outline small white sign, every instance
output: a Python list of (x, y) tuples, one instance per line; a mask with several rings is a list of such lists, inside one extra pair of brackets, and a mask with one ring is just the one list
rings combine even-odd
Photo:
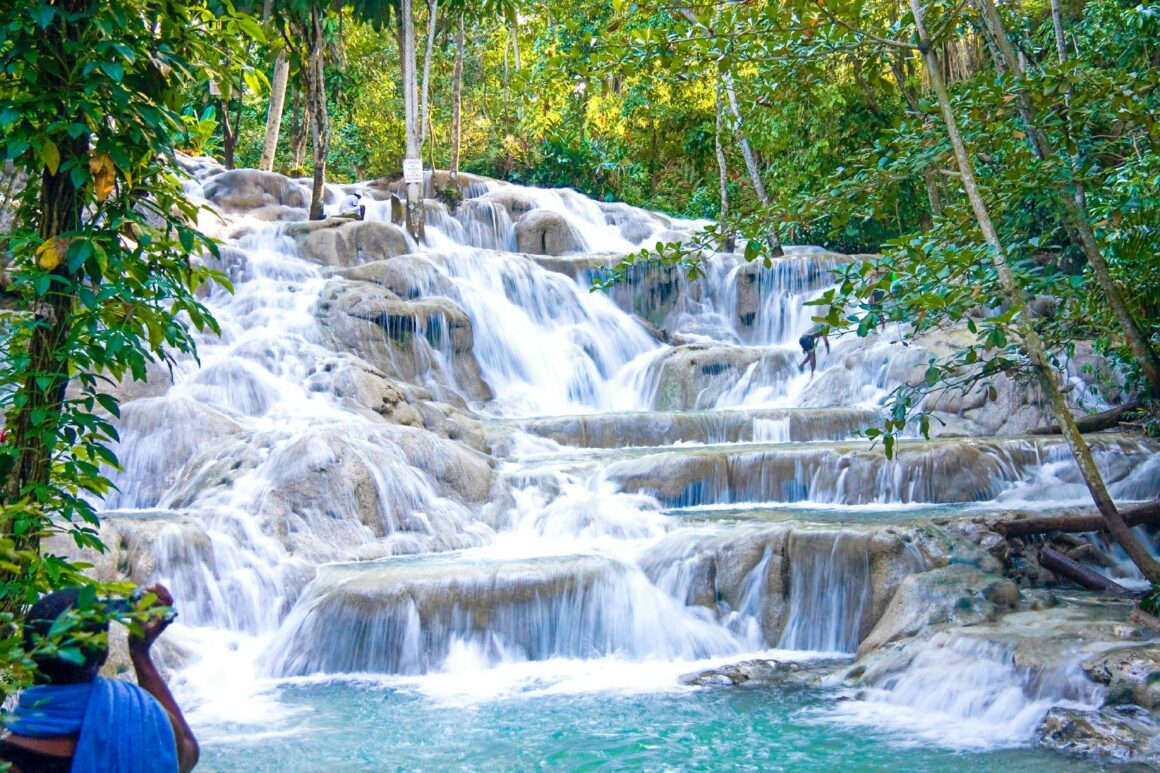
[(403, 162), (403, 175), (405, 183), (424, 183), (424, 176), (422, 162), (420, 159), (405, 159)]

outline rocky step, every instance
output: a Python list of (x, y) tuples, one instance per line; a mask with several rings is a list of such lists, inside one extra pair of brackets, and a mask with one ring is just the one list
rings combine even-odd
[[(899, 442), (893, 459), (887, 459), (881, 446), (860, 442), (682, 447), (645, 451), (601, 454), (605, 476), (624, 492), (652, 494), (666, 507), (690, 507), (715, 504), (806, 501), (837, 505), (859, 505), (873, 503), (943, 503), (987, 501), (1021, 485), (1024, 499), (1039, 501), (1064, 501), (1084, 498), (1087, 493), (1066, 444), (1058, 438), (1008, 438), (919, 440)], [(1134, 500), (1153, 497), (1160, 468), (1158, 441), (1128, 436), (1098, 435), (1089, 441), (1113, 497)]]
[(669, 508), (663, 511), (665, 515), (677, 518), (688, 524), (719, 524), (723, 526), (740, 523), (782, 523), (873, 526), (910, 525), (936, 521), (941, 523), (961, 518), (997, 517), (1005, 511), (973, 503), (921, 504), (881, 504), (822, 506), (811, 503), (756, 504), (727, 504)]
[(450, 656), (470, 656), (486, 664), (555, 658), (595, 658), (615, 654), (629, 658), (688, 659), (735, 652), (741, 649), (731, 634), (700, 615), (695, 615), (651, 584), (639, 567), (601, 556), (555, 556), (543, 558), (485, 559), (454, 553), (324, 566), (288, 616), (264, 661), (268, 672), (279, 676), (358, 672), (417, 674), (443, 668)]
[(514, 426), (530, 434), (551, 439), (563, 445), (588, 448), (660, 447), (680, 443), (716, 444), (762, 442), (801, 442), (845, 439), (877, 420), (875, 411), (853, 408), (826, 408), (822, 409), (734, 409), (701, 411), (631, 412), (532, 418), (513, 422)]

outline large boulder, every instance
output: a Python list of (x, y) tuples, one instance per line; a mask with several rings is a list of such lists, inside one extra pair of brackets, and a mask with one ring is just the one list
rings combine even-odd
[(671, 225), (672, 221), (667, 217), (619, 202), (604, 203), (599, 201), (598, 205), (603, 213), (608, 224), (617, 227), (622, 238), (634, 244), (641, 244)]
[(1018, 588), (1011, 580), (987, 574), (972, 566), (955, 564), (947, 567), (910, 575), (902, 581), (881, 618), (860, 645), (858, 651), (860, 657), (890, 642), (916, 634), (928, 626), (943, 623), (970, 625), (995, 620), (1001, 612), (1010, 610), (1018, 604), (1020, 597)]
[(512, 221), (517, 221), (526, 214), (539, 208), (539, 204), (522, 189), (512, 186), (502, 186), (479, 197), (481, 201), (493, 202), (503, 207)]
[(276, 205), (304, 210), (310, 204), (310, 191), (299, 183), (276, 173), (250, 169), (238, 169), (220, 173), (207, 178), (203, 184), (204, 196), (221, 209), (228, 211), (243, 212)]
[(175, 508), (198, 509), (223, 500), (226, 493), (255, 480), (261, 481), (262, 491), (248, 507), (259, 521), (262, 532), (278, 541), (287, 552), (311, 561), (376, 557), (386, 555), (457, 549), (481, 544), (489, 539), (492, 530), (479, 518), (492, 494), (501, 496), (488, 456), (421, 429), (360, 420), (323, 429), (289, 432), (278, 429), (240, 436), (201, 455), (171, 498)]
[(1105, 705), (1135, 704), (1151, 710), (1160, 709), (1160, 646), (1150, 645), (1116, 649), (1102, 654), (1084, 663), (1083, 669), (1094, 681), (1108, 685)]
[(386, 260), (363, 264), (336, 272), (339, 276), (356, 281), (369, 282), (383, 287), (402, 299), (411, 300), (434, 295), (446, 295), (450, 289), (451, 283), (447, 276), (442, 272), (426, 257), (414, 254), (408, 254)]
[(207, 406), (187, 398), (168, 396), (136, 399), (123, 405), (117, 423), (119, 441), (113, 448), (121, 464), (121, 469), (109, 473), (115, 488), (105, 496), (104, 506), (108, 508), (153, 508), (165, 499), (197, 455), (241, 431), (241, 427), (231, 418)]
[(1122, 763), (1138, 763), (1151, 766), (1160, 764), (1160, 754), (1155, 743), (1160, 735), (1160, 727), (1150, 713), (1138, 707), (1125, 706), (1095, 711), (1055, 707), (1048, 712), (1040, 728), (1041, 745), (1054, 750), (1099, 761)]
[(346, 268), (400, 256), (410, 251), (406, 235), (402, 229), (392, 224), (379, 221), (361, 221), (342, 218), (330, 218), (326, 220), (295, 224), (286, 229), (286, 234), (296, 239), (302, 258), (325, 265)]
[(656, 410), (688, 410), (715, 407), (720, 397), (748, 375), (750, 385), (775, 386), (785, 383), (797, 373), (793, 353), (761, 347), (743, 347), (707, 344), (692, 344), (676, 347), (667, 351), (650, 366), (650, 377), (657, 386), (652, 407)]
[(424, 386), (443, 401), (488, 400), (491, 394), (472, 351), (474, 340), (470, 319), (462, 309), (449, 299), (438, 297), (404, 300), (381, 286), (367, 282), (334, 279), (324, 288), (318, 309), (318, 316), (323, 325), (346, 350), (354, 352), (388, 376)]
[(537, 209), (526, 213), (515, 225), (515, 231), (518, 251), (529, 254), (556, 256), (566, 253), (583, 251), (584, 243), (582, 238), (561, 214), (547, 210)]
[[(639, 562), (654, 583), (687, 604), (705, 607), (725, 622), (738, 612), (754, 617), (765, 645), (799, 649), (852, 651), (879, 620), (903, 579), (924, 568), (922, 560), (910, 547), (911, 534), (889, 530), (825, 529), (791, 522), (741, 528), (727, 534), (691, 539), (680, 533), (655, 545)], [(817, 581), (825, 575), (827, 583)]]

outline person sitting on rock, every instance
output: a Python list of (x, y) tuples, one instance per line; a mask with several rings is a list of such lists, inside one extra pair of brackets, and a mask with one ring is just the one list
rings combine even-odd
[(807, 361), (810, 366), (811, 376), (815, 373), (816, 367), (816, 344), (817, 338), (821, 337), (825, 344), (827, 353), (831, 352), (827, 334), (827, 326), (820, 324), (816, 324), (800, 337), (799, 342), (805, 356), (799, 367), (799, 371), (803, 371)]
[(349, 193), (344, 198), (340, 204), (339, 211), (339, 217), (362, 220), (365, 216), (365, 207), (359, 195), (355, 193)]
[[(58, 617), (77, 606), (79, 588), (70, 588), (43, 596), (28, 612), (24, 626), (24, 645), (38, 669), (40, 683), (22, 691), (15, 707), (3, 718), (9, 734), (0, 740), (0, 761), (10, 763), (15, 773), (96, 773), (100, 771), (123, 773), (188, 773), (199, 760), (199, 745), (150, 655), (150, 647), (169, 624), (171, 617), (155, 617), (145, 624), (141, 636), (129, 636), (129, 654), (139, 684), (98, 677), (98, 672), (107, 659), (107, 621), (84, 620), (77, 625), (86, 636), (78, 637), (79, 657), (68, 658), (42, 646)], [(157, 585), (146, 590), (156, 597), (155, 607), (170, 607), (173, 599), (165, 586)]]

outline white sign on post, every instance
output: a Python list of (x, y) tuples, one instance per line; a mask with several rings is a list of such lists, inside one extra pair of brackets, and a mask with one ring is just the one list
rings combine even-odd
[(404, 182), (408, 184), (413, 183), (424, 183), (424, 177), (422, 163), (421, 159), (405, 159), (403, 162), (403, 172)]

